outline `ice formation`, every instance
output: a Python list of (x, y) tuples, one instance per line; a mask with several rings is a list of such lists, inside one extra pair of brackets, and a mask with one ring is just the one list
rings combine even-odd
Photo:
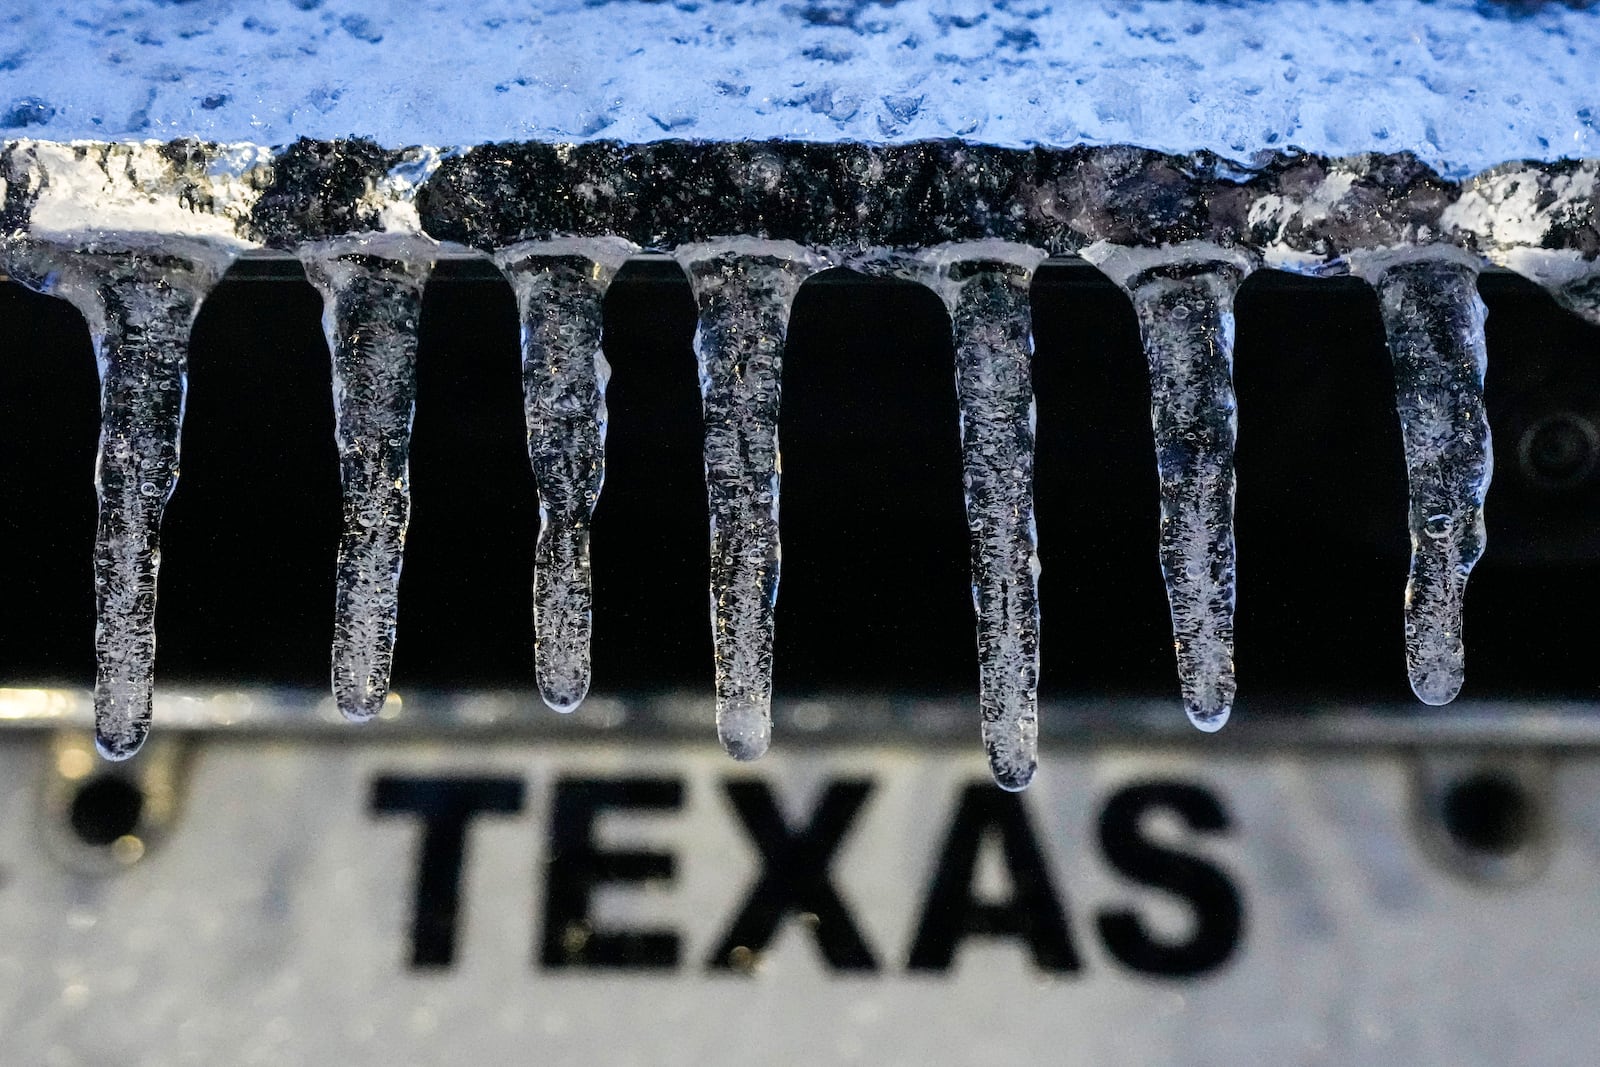
[(1483, 393), (1487, 359), (1484, 332), (1486, 312), (1477, 290), (1478, 263), (1462, 254), (1385, 256), (1360, 265), (1360, 273), (1376, 287), (1391, 351), (1410, 492), (1411, 569), (1405, 596), (1405, 645), (1410, 684), (1417, 697), (1429, 706), (1453, 701), (1464, 682), (1463, 603), (1468, 576), (1484, 550), (1486, 537), (1483, 508), (1493, 466), (1490, 434)]
[(1037, 766), (1039, 645), (1038, 558), (1033, 509), (1033, 455), (1036, 412), (1032, 388), (1033, 345), (1029, 288), (1035, 268), (1046, 257), (1037, 249), (997, 242), (947, 245), (929, 252), (918, 264), (947, 307), (953, 326), (965, 498), (970, 536), (973, 599), (977, 618), (979, 661), (979, 700), (983, 739), (995, 780), (1004, 788), (1017, 791), (1029, 785)]
[(410, 505), (408, 456), (416, 395), (417, 330), (423, 291), (432, 263), (386, 258), (340, 242), (304, 252), (307, 276), (324, 298), (324, 328), (331, 349), (335, 428), (343, 496), (343, 519), (338, 545), (332, 671), (333, 691), (340, 711), (351, 720), (367, 720), (380, 711), (389, 691), (398, 612), (398, 590)]
[(200, 301), (236, 254), (252, 248), (299, 256), (326, 299), (346, 519), (338, 559), (333, 688), (346, 715), (370, 718), (388, 692), (408, 498), (406, 469), (421, 293), (435, 256), (473, 251), (495, 261), (519, 299), (528, 448), (542, 507), (532, 595), (538, 689), (551, 707), (571, 711), (591, 686), (589, 528), (603, 480), (607, 367), (601, 348), (601, 299), (617, 267), (637, 249), (666, 250), (683, 266), (698, 304), (718, 734), (735, 757), (756, 758), (770, 744), (780, 465), (777, 436), (784, 337), (794, 296), (812, 273), (836, 265), (912, 278), (938, 291), (952, 318), (979, 655), (981, 727), (997, 781), (1018, 789), (1035, 773), (1039, 647), (1028, 281), (1046, 255), (1084, 255), (1130, 295), (1146, 348), (1161, 494), (1159, 560), (1168, 588), (1181, 693), (1197, 727), (1220, 728), (1233, 706), (1233, 295), (1261, 266), (1316, 275), (1355, 273), (1374, 285), (1389, 334), (1411, 491), (1413, 559), (1403, 621), (1412, 688), (1428, 704), (1451, 700), (1463, 682), (1464, 585), (1483, 548), (1482, 508), (1492, 463), (1482, 397), (1485, 352), (1475, 275), (1486, 264), (1522, 272), (1580, 315), (1600, 323), (1600, 183), (1590, 65), (1600, 50), (1600, 15), (1583, 5), (1282, 0), (1265, 20), (1256, 5), (1198, 0), (1030, 7), (976, 0), (705, 3), (378, 4), (355, 16), (303, 2), (266, 11), (221, 0), (61, 6), (0, 15), (0, 174), (0, 265), (24, 284), (74, 300), (94, 334), (103, 381), (97, 695), (102, 751), (119, 758), (136, 749), (149, 720), (159, 519), (175, 479), (188, 329)]
[(953, 136), (1006, 146), (1130, 143), (1175, 154), (1201, 149), (1240, 158), (1293, 145), (1324, 155), (1408, 151), (1452, 176), (1511, 160), (1600, 155), (1593, 63), (1600, 50), (1600, 16), (1582, 4), (1462, 0), (1281, 0), (1271, 5), (1218, 1), (1015, 3), (986, 0), (706, 0), (696, 3), (571, 0), (387, 0), (359, 5), (142, 0), (114, 4), (60, 0), (9, 6), (0, 16), (0, 137), (113, 140), (181, 137), (277, 144), (300, 138), (368, 137), (386, 144), (476, 144), (508, 140), (641, 142), (666, 138), (902, 143)]
[(587, 694), (591, 680), (592, 583), (590, 575), (589, 528), (604, 480), (605, 386), (611, 372), (601, 349), (602, 300), (611, 278), (635, 248), (614, 240), (529, 242), (498, 252), (494, 260), (516, 293), (522, 332), (522, 368), (528, 451), (539, 492), (541, 523), (536, 547), (534, 585), (535, 667), (540, 695), (551, 708), (565, 713), (574, 710)]
[(780, 558), (778, 519), (780, 473), (777, 432), (781, 392), (782, 355), (791, 304), (806, 278), (826, 264), (801, 248), (747, 239), (682, 246), (676, 253), (688, 273), (700, 314), (695, 340), (705, 424), (705, 467), (710, 516), (712, 621), (715, 658), (716, 723), (722, 745), (735, 759), (748, 760), (764, 755), (771, 738), (772, 650)]
[(1247, 255), (1202, 242), (1184, 242), (1155, 250), (1092, 246), (1085, 255), (1118, 281), (1132, 299), (1148, 361), (1161, 503), (1159, 557), (1168, 592), (1182, 693), (1188, 717), (1197, 728), (1211, 733), (1227, 723), (1236, 691), (1233, 658), (1236, 560), (1233, 527), (1235, 482), (1233, 464), (1237, 424), (1232, 378), (1235, 292), (1256, 263)]
[[(32, 205), (36, 191), (19, 185), (10, 161), (0, 168), (0, 192), (8, 197), (0, 221), (0, 265), (31, 287), (68, 299), (85, 317), (96, 356), (101, 386), (101, 430), (96, 462), (98, 515), (93, 566), (96, 609), (94, 698), (97, 748), (110, 760), (135, 755), (150, 729), (156, 645), (155, 617), (161, 519), (178, 480), (180, 435), (186, 397), (189, 333), (202, 302), (243, 244), (231, 236), (231, 222), (215, 217), (188, 229), (173, 228), (154, 238), (149, 224), (165, 227), (172, 218), (146, 199), (154, 186), (195, 179), (207, 166), (200, 155), (181, 147), (161, 151), (145, 145), (106, 148), (87, 167), (77, 152), (47, 145), (34, 148), (29, 159), (52, 170), (65, 194), (44, 201), (43, 210), (32, 214), (26, 240), (16, 222), (20, 204)], [(71, 201), (99, 202), (111, 233), (102, 232), (91, 219), (75, 213)], [(244, 152), (237, 157), (238, 174), (251, 174), (254, 156)]]
[(134, 754), (146, 738), (151, 720), (156, 636), (155, 615), (161, 521), (179, 474), (179, 438), (185, 402), (189, 332), (201, 302), (221, 273), (213, 263), (186, 261), (175, 255), (131, 253), (73, 256), (55, 265), (47, 289), (75, 304), (89, 324), (101, 381), (101, 433), (95, 467), (99, 508), (94, 555), (96, 680), (95, 684), (96, 744), (106, 758), (123, 759)]

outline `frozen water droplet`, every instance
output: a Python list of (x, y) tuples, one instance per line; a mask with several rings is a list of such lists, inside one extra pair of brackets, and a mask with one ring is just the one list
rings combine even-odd
[(1476, 289), (1477, 269), (1454, 256), (1396, 264), (1380, 270), (1372, 280), (1378, 293), (1396, 378), (1397, 402), (1409, 481), (1412, 559), (1405, 599), (1406, 651), (1410, 683), (1419, 701), (1440, 706), (1454, 699), (1464, 682), (1463, 609), (1467, 578), (1486, 547), (1483, 506), (1493, 466), (1491, 438), (1482, 394), (1487, 360), (1484, 333), (1485, 310)]
[(145, 482), (140, 485), (140, 490), (141, 494), (147, 497), (153, 497), (157, 495), (159, 491), (158, 487), (152, 482)]
[(601, 350), (602, 303), (609, 282), (632, 248), (614, 241), (585, 243), (557, 249), (547, 245), (523, 246), (501, 252), (495, 259), (517, 295), (522, 328), (522, 367), (528, 452), (538, 488), (541, 513), (534, 568), (535, 669), (541, 697), (552, 709), (565, 714), (579, 707), (591, 684), (592, 584), (590, 562), (590, 524), (604, 481), (605, 388), (610, 372)]
[[(95, 728), (95, 745), (99, 754), (106, 760), (116, 762), (132, 758), (140, 749), (148, 736), (151, 720), (149, 716), (141, 716), (138, 711), (138, 701), (134, 700), (129, 706), (121, 707), (114, 704), (101, 705), (107, 710), (103, 714), (97, 706), (97, 720)], [(110, 725), (101, 719), (117, 719), (117, 725)]]
[(1231, 376), (1234, 335), (1233, 300), (1244, 273), (1236, 264), (1219, 262), (1208, 268), (1166, 273), (1150, 270), (1127, 284), (1140, 325), (1152, 388), (1152, 419), (1161, 492), (1159, 559), (1167, 587), (1182, 694), (1189, 720), (1207, 733), (1221, 728), (1229, 718), (1236, 691), (1234, 668), (1235, 548), (1233, 529), (1236, 406)]
[(700, 314), (695, 344), (699, 365), (705, 432), (704, 456), (710, 517), (712, 614), (717, 720), (724, 747), (738, 759), (752, 759), (764, 752), (770, 735), (774, 614), (779, 578), (778, 504), (779, 496), (778, 421), (783, 347), (791, 304), (805, 278), (825, 264), (803, 250), (766, 242), (738, 242), (678, 248), (676, 255), (688, 272)]
[(1186, 713), (1191, 723), (1199, 730), (1209, 733), (1218, 731), (1225, 726), (1231, 714), (1231, 704), (1219, 694), (1203, 694), (1200, 700), (1184, 702)]
[(747, 702), (734, 699), (720, 703), (717, 713), (717, 727), (719, 739), (726, 752), (735, 759), (744, 762), (756, 760), (766, 753), (771, 740), (771, 722), (770, 703)]
[[(1033, 502), (1034, 406), (1031, 376), (1032, 343), (1029, 286), (1038, 254), (1023, 249), (1023, 262), (947, 262), (935, 285), (952, 316), (963, 469), (979, 659), (979, 695), (983, 739), (996, 782), (1010, 791), (1027, 787), (1037, 766), (1039, 641), (1038, 562)], [(941, 259), (963, 254), (961, 246), (953, 246)]]
[(332, 681), (336, 702), (345, 717), (362, 722), (378, 714), (389, 691), (397, 618), (397, 595), (409, 509), (408, 456), (415, 397), (416, 321), (431, 262), (406, 263), (340, 248), (321, 248), (304, 253), (307, 276), (324, 297), (324, 326), (332, 353), (336, 442), (339, 453), (344, 516), (338, 547)]

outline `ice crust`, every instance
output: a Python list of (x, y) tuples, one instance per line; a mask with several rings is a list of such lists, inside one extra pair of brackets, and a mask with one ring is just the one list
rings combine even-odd
[(1410, 151), (1445, 175), (1461, 176), (1507, 160), (1578, 158), (1600, 151), (1600, 83), (1592, 73), (1600, 48), (1600, 12), (1587, 3), (1503, 3), (1496, 0), (1173, 0), (1139, 3), (1045, 3), (1040, 0), (492, 0), (464, 5), (453, 0), (220, 0), (32, 3), (0, 3), (0, 136), (65, 140), (198, 139), (283, 145), (297, 138), (367, 137), (384, 144), (468, 145), (503, 140), (789, 139), (894, 143), (948, 136), (1007, 146), (1128, 143), (1177, 154), (1202, 149), (1237, 158), (1292, 146), (1327, 155)]

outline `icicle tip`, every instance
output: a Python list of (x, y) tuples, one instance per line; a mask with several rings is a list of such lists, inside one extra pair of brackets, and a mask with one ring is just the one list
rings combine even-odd
[(985, 723), (984, 742), (992, 775), (999, 787), (1009, 792), (1020, 792), (1029, 786), (1037, 769), (1037, 720), (1027, 720), (1014, 724), (1010, 731), (1003, 731)]
[(1008, 792), (1020, 792), (1026, 789), (1031, 783), (1037, 769), (1036, 761), (1019, 766), (1011, 765), (1003, 766), (991, 763), (991, 771), (997, 786)]
[(148, 735), (149, 728), (147, 724), (130, 724), (111, 729), (104, 725), (97, 725), (95, 732), (95, 746), (101, 757), (110, 762), (120, 762), (130, 759), (139, 752)]
[(748, 701), (730, 701), (722, 706), (717, 713), (717, 726), (719, 738), (725, 751), (737, 761), (748, 762), (761, 758), (767, 751), (771, 738), (770, 706), (764, 702)]
[(1459, 659), (1442, 658), (1436, 661), (1414, 665), (1410, 673), (1411, 689), (1419, 701), (1428, 706), (1444, 706), (1455, 700), (1464, 682), (1464, 668)]
[(337, 706), (346, 720), (357, 723), (364, 723), (377, 717), (383, 708), (388, 694), (386, 687), (363, 687), (352, 691), (336, 685), (335, 692)]
[(541, 699), (551, 710), (564, 715), (574, 712), (581, 705), (587, 694), (589, 686), (587, 677), (569, 680), (562, 685), (544, 680), (539, 686)]
[(1231, 704), (1225, 704), (1215, 707), (1207, 707), (1191, 704), (1185, 708), (1188, 718), (1194, 727), (1205, 733), (1214, 733), (1221, 730), (1227, 723), (1231, 714)]

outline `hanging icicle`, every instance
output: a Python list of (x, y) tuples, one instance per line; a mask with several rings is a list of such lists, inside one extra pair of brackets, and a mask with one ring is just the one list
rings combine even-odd
[(422, 293), (433, 263), (430, 258), (392, 259), (341, 244), (302, 252), (308, 277), (324, 298), (323, 326), (332, 352), (335, 434), (340, 461), (344, 511), (337, 558), (332, 684), (338, 708), (349, 719), (360, 721), (377, 715), (389, 691), (397, 621), (398, 587), (410, 505), (408, 459), (416, 393), (415, 364)]
[(695, 345), (698, 358), (705, 428), (705, 464), (710, 515), (712, 613), (717, 723), (722, 746), (736, 759), (753, 760), (764, 754), (770, 742), (774, 623), (780, 556), (778, 529), (779, 473), (778, 429), (783, 349), (791, 304), (806, 278), (826, 265), (819, 257), (791, 244), (751, 239), (679, 247), (674, 255), (687, 271), (700, 313)]
[(1035, 268), (1046, 257), (1043, 251), (1001, 242), (950, 245), (930, 251), (920, 260), (951, 316), (955, 353), (965, 500), (970, 535), (972, 592), (977, 622), (980, 709), (984, 743), (994, 778), (1004, 789), (1021, 790), (1029, 784), (1037, 767), (1039, 642), (1038, 559), (1033, 503), (1035, 405), (1032, 388), (1032, 334), (1029, 289)]
[(1484, 503), (1493, 468), (1492, 446), (1483, 395), (1487, 358), (1484, 330), (1486, 311), (1477, 291), (1478, 261), (1454, 248), (1440, 248), (1358, 263), (1355, 271), (1377, 290), (1395, 373), (1397, 401), (1410, 491), (1409, 518), (1412, 552), (1404, 609), (1405, 648), (1410, 684), (1419, 701), (1440, 706), (1455, 699), (1465, 679), (1463, 632), (1465, 590), (1470, 572), (1485, 550)]
[(1168, 594), (1182, 696), (1189, 721), (1203, 731), (1216, 731), (1228, 722), (1235, 696), (1234, 629), (1236, 557), (1233, 530), (1235, 482), (1236, 405), (1232, 381), (1235, 293), (1255, 263), (1240, 252), (1196, 242), (1157, 249), (1092, 249), (1085, 252), (1130, 295), (1140, 327), (1151, 383), (1151, 411), (1160, 488), (1159, 558)]
[(108, 759), (123, 760), (137, 753), (151, 728), (154, 683), (156, 590), (160, 561), (159, 534), (164, 512), (178, 480), (181, 424), (185, 407), (189, 335), (202, 302), (232, 260), (228, 252), (193, 248), (186, 251), (133, 251), (113, 254), (38, 250), (40, 289), (71, 301), (87, 319), (96, 356), (101, 386), (101, 431), (95, 471), (99, 506), (94, 557), (96, 608), (95, 736), (98, 750)]
[(590, 568), (590, 526), (604, 480), (606, 419), (605, 391), (610, 372), (601, 347), (603, 296), (616, 272), (635, 249), (624, 241), (604, 239), (530, 243), (499, 251), (494, 260), (516, 293), (521, 323), (523, 388), (528, 453), (538, 487), (541, 521), (534, 566), (535, 669), (541, 697), (555, 711), (570, 712), (582, 702), (591, 684), (592, 582)]

